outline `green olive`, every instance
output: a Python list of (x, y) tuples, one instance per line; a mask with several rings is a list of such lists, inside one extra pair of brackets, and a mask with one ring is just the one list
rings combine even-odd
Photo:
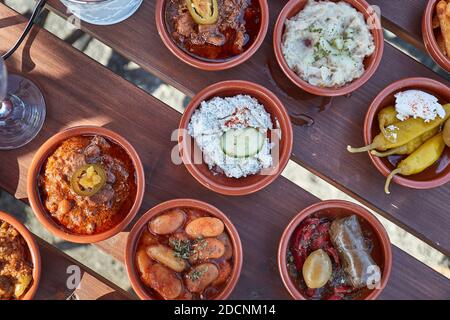
[(202, 25), (215, 24), (218, 20), (219, 15), (218, 12), (218, 4), (217, 0), (185, 0), (188, 9), (192, 17), (195, 22)]
[(310, 254), (307, 258), (303, 266), (302, 271), (303, 277), (306, 284), (309, 288), (315, 289), (323, 287), (330, 279), (332, 274), (332, 265), (331, 260), (327, 253), (323, 249), (318, 249)]
[(443, 138), (445, 143), (449, 148), (450, 146), (450, 119), (448, 120), (447, 120), (444, 126), (443, 133)]
[(102, 189), (106, 182), (106, 175), (105, 171), (101, 165), (97, 164), (86, 164), (77, 169), (75, 173), (72, 175), (71, 182), (71, 186), (74, 192), (81, 196), (93, 196)]

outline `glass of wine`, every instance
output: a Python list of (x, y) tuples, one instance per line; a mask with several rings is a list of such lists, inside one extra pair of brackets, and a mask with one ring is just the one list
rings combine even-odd
[(68, 11), (83, 21), (97, 25), (112, 25), (121, 22), (134, 14), (142, 4), (143, 0), (60, 0), (67, 7)]
[(0, 150), (9, 150), (21, 147), (33, 140), (42, 128), (45, 119), (46, 109), (44, 98), (38, 87), (31, 81), (18, 75), (8, 75), (6, 67), (2, 58), (0, 56)]

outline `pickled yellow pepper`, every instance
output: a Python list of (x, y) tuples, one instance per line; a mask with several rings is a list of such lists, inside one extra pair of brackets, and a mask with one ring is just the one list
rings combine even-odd
[(448, 147), (450, 147), (450, 119), (446, 121), (443, 131), (443, 137), (445, 142)]
[(432, 165), (440, 158), (445, 148), (445, 144), (443, 138), (443, 133), (439, 133), (428, 140), (423, 144), (415, 151), (405, 159), (400, 162), (396, 169), (391, 172), (387, 178), (385, 185), (385, 193), (390, 195), (389, 187), (392, 180), (395, 175), (399, 174), (407, 176), (419, 173), (430, 167)]
[(378, 119), (380, 130), (384, 135), (386, 133), (385, 128), (388, 126), (400, 121), (397, 117), (397, 112), (394, 106), (388, 106), (390, 107), (383, 108), (378, 114)]
[(404, 155), (411, 154), (425, 142), (439, 132), (439, 127), (437, 127), (433, 129), (414, 139), (406, 144), (396, 148), (388, 150), (389, 151), (384, 152), (380, 152), (376, 150), (372, 150), (371, 153), (372, 154), (378, 157), (386, 157), (392, 155)]
[(438, 127), (450, 117), (450, 103), (443, 106), (446, 113), (444, 119), (437, 117), (435, 120), (427, 122), (420, 118), (414, 119), (415, 118), (410, 118), (402, 122), (395, 123), (395, 129), (391, 130), (387, 130), (387, 135), (381, 133), (375, 137), (372, 143), (367, 146), (359, 148), (354, 148), (348, 145), (347, 150), (352, 153), (365, 152), (376, 149), (380, 151), (385, 151), (389, 149), (396, 148), (406, 144), (427, 132)]

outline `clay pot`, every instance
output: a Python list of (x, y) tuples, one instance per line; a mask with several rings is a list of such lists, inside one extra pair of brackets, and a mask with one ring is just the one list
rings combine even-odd
[(367, 82), (373, 75), (377, 69), (383, 56), (384, 46), (384, 37), (379, 18), (373, 11), (368, 3), (364, 0), (343, 0), (351, 5), (357, 10), (363, 14), (366, 20), (370, 19), (376, 27), (371, 30), (374, 39), (375, 47), (375, 51), (370, 57), (366, 57), (364, 62), (365, 70), (364, 74), (359, 78), (341, 87), (332, 88), (318, 87), (310, 84), (302, 79), (293, 71), (289, 67), (286, 62), (281, 48), (283, 35), (285, 28), (285, 21), (298, 14), (307, 4), (307, 0), (292, 0), (288, 2), (279, 15), (274, 30), (273, 43), (276, 58), (282, 70), (289, 79), (297, 86), (301, 89), (312, 94), (320, 96), (341, 96), (346, 95), (356, 90)]
[[(257, 84), (245, 81), (226, 81), (217, 83), (206, 88), (200, 92), (193, 98), (183, 114), (179, 127), (179, 147), (183, 162), (188, 170), (195, 179), (207, 188), (215, 192), (223, 194), (236, 196), (250, 194), (258, 191), (270, 184), (279, 176), (285, 167), (290, 157), (292, 149), (293, 137), (292, 128), (288, 113), (282, 103), (271, 91)], [(271, 116), (274, 127), (278, 120), (281, 137), (279, 141), (279, 162), (267, 173), (253, 175), (237, 179), (227, 177), (223, 174), (214, 174), (208, 167), (206, 163), (197, 164), (194, 160), (194, 148), (198, 148), (193, 138), (188, 134), (187, 129), (192, 115), (200, 105), (202, 101), (209, 100), (215, 97), (231, 97), (239, 94), (248, 95), (257, 99)]]
[(206, 212), (210, 215), (219, 218), (225, 224), (225, 228), (230, 238), (233, 249), (233, 267), (231, 276), (223, 290), (215, 298), (215, 300), (222, 300), (227, 299), (235, 287), (239, 279), (242, 267), (243, 259), (243, 254), (241, 242), (237, 230), (225, 214), (215, 207), (211, 205), (201, 201), (190, 199), (177, 199), (162, 203), (154, 207), (144, 214), (135, 225), (128, 236), (125, 254), (125, 260), (127, 271), (132, 287), (138, 296), (144, 300), (153, 300), (156, 298), (149, 294), (149, 289), (144, 285), (140, 279), (139, 273), (136, 266), (135, 257), (138, 243), (140, 239), (142, 232), (148, 228), (148, 224), (151, 219), (170, 209), (179, 208), (191, 208), (201, 210)]
[(380, 288), (371, 290), (366, 289), (362, 293), (359, 299), (370, 300), (376, 299), (386, 286), (389, 278), (392, 266), (392, 254), (390, 241), (386, 231), (380, 222), (367, 210), (355, 204), (346, 201), (336, 200), (330, 200), (317, 203), (304, 209), (293, 218), (286, 228), (282, 235), (279, 246), (278, 255), (278, 265), (282, 280), (286, 288), (294, 299), (301, 300), (306, 300), (308, 299), (304, 294), (292, 280), (288, 272), (287, 265), (287, 251), (290, 245), (292, 236), (296, 229), (305, 219), (314, 214), (315, 217), (322, 218), (337, 219), (352, 215), (356, 215), (359, 219), (363, 231), (370, 231), (373, 248), (371, 253), (374, 260), (381, 269), (381, 277)]
[[(378, 114), (381, 109), (388, 106), (395, 105), (395, 99), (394, 95), (399, 92), (413, 89), (422, 90), (437, 97), (442, 104), (450, 103), (450, 89), (445, 85), (435, 80), (424, 78), (406, 78), (391, 84), (378, 94), (370, 105), (364, 121), (364, 140), (365, 144), (370, 144), (376, 135), (380, 133), (378, 121)], [(418, 189), (431, 189), (445, 184), (450, 181), (450, 148), (446, 147), (445, 151), (439, 160), (432, 166), (421, 173), (410, 176), (404, 176), (398, 175), (393, 178), (393, 182), (408, 187)], [(394, 165), (389, 162), (389, 158), (380, 158), (373, 155), (369, 152), (369, 157), (377, 169), (386, 177), (395, 169)]]
[[(133, 146), (120, 135), (105, 128), (93, 126), (79, 126), (59, 132), (44, 143), (35, 154), (29, 169), (27, 181), (27, 191), (30, 204), (38, 220), (53, 234), (58, 237), (71, 242), (80, 243), (93, 243), (101, 241), (111, 237), (122, 231), (133, 219), (137, 213), (141, 205), (143, 199), (145, 184), (144, 170), (139, 156)], [(110, 140), (123, 148), (128, 154), (134, 164), (137, 190), (133, 205), (122, 221), (110, 229), (101, 233), (90, 235), (84, 235), (76, 234), (68, 230), (54, 220), (45, 208), (40, 197), (37, 183), (39, 174), (44, 163), (49, 156), (67, 139), (83, 135), (87, 136), (98, 135)]]
[(24, 239), (28, 247), (33, 265), (33, 269), (32, 274), (33, 280), (30, 286), (26, 292), (21, 298), (21, 300), (31, 300), (35, 295), (38, 289), (40, 279), (41, 271), (41, 260), (39, 248), (34, 237), (28, 229), (19, 221), (14, 217), (4, 212), (0, 211), (0, 219), (6, 222), (15, 228)]
[(436, 11), (435, 9), (437, 4), (439, 0), (428, 0), (428, 2), (423, 15), (422, 22), (422, 34), (425, 47), (428, 52), (437, 64), (439, 64), (442, 68), (448, 72), (450, 72), (450, 59), (443, 54), (437, 43), (433, 27), (432, 26), (432, 20), (434, 15)]
[(241, 54), (226, 60), (212, 61), (205, 61), (189, 54), (177, 45), (167, 29), (165, 13), (165, 8), (167, 0), (157, 0), (155, 12), (156, 14), (156, 25), (160, 36), (163, 42), (170, 51), (180, 60), (196, 68), (208, 71), (215, 71), (229, 69), (243, 63), (253, 56), (259, 48), (263, 42), (267, 33), (269, 22), (269, 8), (266, 0), (257, 0), (261, 9), (261, 13), (260, 30), (251, 46), (242, 53)]

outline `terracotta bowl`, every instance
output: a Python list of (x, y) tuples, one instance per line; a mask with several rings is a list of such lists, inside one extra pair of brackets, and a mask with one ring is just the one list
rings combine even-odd
[(27, 292), (23, 296), (20, 300), (31, 300), (35, 295), (37, 291), (39, 284), (41, 272), (41, 260), (39, 248), (34, 237), (28, 229), (19, 221), (14, 217), (4, 212), (0, 211), (0, 220), (5, 221), (16, 229), (24, 239), (27, 244), (28, 248), (30, 252), (31, 258), (33, 265), (33, 270), (32, 274), (33, 278), (33, 281)]
[(132, 287), (139, 297), (144, 300), (153, 300), (156, 298), (151, 296), (147, 288), (140, 279), (139, 273), (135, 264), (135, 256), (138, 242), (149, 221), (154, 217), (170, 209), (183, 207), (188, 208), (192, 208), (204, 211), (211, 215), (220, 219), (224, 224), (233, 245), (233, 269), (231, 277), (223, 290), (214, 300), (223, 300), (227, 299), (235, 287), (239, 279), (242, 267), (243, 259), (243, 254), (241, 241), (238, 232), (232, 223), (225, 214), (215, 207), (202, 201), (191, 199), (175, 199), (160, 204), (154, 207), (144, 214), (135, 225), (128, 236), (125, 254), (125, 259), (127, 271)]
[[(290, 157), (292, 149), (293, 137), (292, 128), (288, 113), (280, 100), (269, 90), (259, 85), (250, 82), (242, 81), (224, 81), (210, 86), (201, 91), (193, 98), (183, 114), (179, 127), (179, 148), (183, 162), (188, 170), (196, 180), (209, 189), (218, 193), (235, 196), (250, 194), (259, 191), (271, 183), (279, 176), (286, 165)], [(237, 179), (233, 178), (229, 178), (222, 174), (214, 174), (208, 167), (207, 163), (196, 164), (194, 160), (194, 148), (201, 154), (193, 138), (188, 134), (187, 129), (192, 115), (199, 106), (202, 101), (209, 100), (216, 96), (223, 97), (228, 97), (237, 95), (240, 94), (246, 94), (255, 98), (264, 106), (266, 110), (271, 115), (273, 124), (279, 121), (281, 132), (281, 137), (279, 145), (279, 163), (271, 169), (269, 174), (257, 174)]]
[(439, 0), (428, 0), (428, 2), (423, 15), (422, 22), (422, 34), (424, 43), (427, 51), (431, 55), (435, 62), (448, 72), (450, 72), (450, 59), (445, 56), (440, 49), (437, 43), (434, 30), (432, 26), (432, 19), (435, 12), (435, 7)]
[[(370, 79), (377, 69), (383, 56), (384, 46), (384, 36), (381, 27), (371, 29), (375, 44), (375, 51), (371, 56), (366, 58), (364, 62), (365, 70), (364, 74), (359, 78), (341, 87), (331, 88), (314, 86), (303, 80), (293, 71), (289, 67), (285, 59), (281, 48), (283, 35), (285, 30), (285, 21), (298, 14), (307, 4), (307, 0), (292, 0), (288, 2), (279, 15), (274, 30), (273, 43), (276, 58), (281, 68), (287, 77), (297, 86), (301, 89), (309, 93), (320, 96), (340, 96), (348, 94), (356, 90), (363, 85)], [(381, 26), (378, 16), (370, 9), (370, 5), (364, 0), (344, 0), (365, 16), (366, 20), (370, 18), (377, 26)], [(338, 3), (337, 0), (331, 0)]]
[(178, 58), (182, 61), (196, 68), (208, 71), (215, 71), (229, 69), (245, 62), (257, 51), (263, 42), (267, 33), (269, 22), (269, 10), (267, 0), (258, 0), (261, 10), (261, 26), (258, 34), (252, 45), (239, 55), (223, 61), (213, 62), (215, 61), (207, 61), (199, 59), (183, 51), (175, 42), (167, 29), (165, 15), (165, 5), (167, 0), (156, 0), (156, 7), (155, 11), (156, 15), (156, 25), (160, 36), (167, 48)]
[(293, 298), (297, 300), (307, 300), (308, 298), (299, 291), (297, 286), (292, 280), (288, 272), (286, 260), (287, 252), (293, 234), (297, 227), (307, 218), (312, 215), (322, 218), (340, 218), (352, 215), (356, 215), (359, 219), (362, 229), (372, 235), (371, 239), (373, 243), (372, 257), (380, 268), (382, 273), (380, 288), (372, 290), (367, 289), (362, 294), (360, 299), (369, 300), (375, 300), (386, 286), (390, 275), (392, 264), (392, 254), (390, 241), (386, 231), (380, 222), (369, 212), (363, 208), (355, 204), (346, 201), (336, 200), (330, 200), (317, 203), (303, 210), (294, 217), (288, 225), (282, 235), (279, 246), (278, 255), (278, 265), (282, 280), (285, 286)]
[[(144, 170), (139, 156), (133, 146), (120, 135), (105, 128), (93, 126), (80, 126), (61, 131), (52, 137), (42, 145), (36, 153), (33, 159), (28, 173), (27, 186), (28, 197), (32, 208), (39, 221), (52, 233), (59, 238), (72, 242), (79, 243), (93, 243), (101, 241), (111, 237), (123, 230), (133, 219), (137, 213), (139, 209), (143, 199), (145, 184)], [(73, 233), (66, 229), (61, 225), (54, 221), (42, 203), (39, 193), (37, 183), (40, 172), (43, 165), (46, 160), (60, 145), (64, 141), (72, 137), (80, 136), (81, 135), (99, 135), (108, 139), (122, 147), (127, 152), (133, 163), (135, 168), (137, 190), (134, 202), (129, 212), (122, 221), (109, 230), (101, 233), (90, 235), (82, 235)]]
[[(412, 89), (422, 90), (435, 96), (439, 99), (441, 104), (450, 103), (450, 89), (445, 85), (437, 81), (425, 78), (408, 78), (396, 82), (390, 85), (380, 92), (376, 98), (374, 99), (367, 112), (364, 124), (364, 143), (369, 144), (376, 135), (380, 133), (377, 117), (378, 113), (381, 109), (390, 105), (395, 105), (395, 100), (394, 96), (397, 92)], [(393, 180), (397, 184), (408, 187), (418, 189), (429, 189), (443, 185), (450, 181), (450, 148), (446, 147), (445, 151), (439, 160), (431, 167), (419, 174), (408, 176), (396, 175)], [(386, 158), (380, 158), (373, 155), (369, 152), (370, 159), (378, 170), (386, 177), (395, 169), (394, 164), (402, 158), (393, 156)]]

